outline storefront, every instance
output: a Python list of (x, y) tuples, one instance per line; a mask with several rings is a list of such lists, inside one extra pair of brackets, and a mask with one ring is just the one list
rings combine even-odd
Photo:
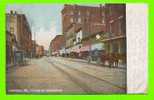
[(79, 58), (80, 49), (82, 45), (83, 44), (78, 44), (74, 46), (71, 48), (70, 56), (74, 58)]
[(86, 59), (87, 59), (87, 57), (89, 54), (91, 48), (91, 44), (89, 44), (82, 46), (80, 49), (80, 54), (79, 54), (81, 58)]
[(60, 56), (63, 56), (64, 57), (66, 53), (66, 49), (65, 48), (61, 48), (63, 49), (59, 50)]
[(122, 65), (126, 66), (126, 39), (124, 38), (118, 38), (116, 39), (111, 39), (107, 41), (103, 42), (105, 43), (105, 50), (106, 54), (111, 54), (109, 55), (113, 54), (111, 55), (116, 55), (116, 57), (118, 60), (120, 67)]

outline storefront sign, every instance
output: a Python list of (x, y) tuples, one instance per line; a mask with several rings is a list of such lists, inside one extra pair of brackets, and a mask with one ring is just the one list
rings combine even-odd
[(91, 49), (92, 50), (104, 50), (105, 48), (104, 47), (104, 43), (99, 43), (95, 44), (92, 44)]

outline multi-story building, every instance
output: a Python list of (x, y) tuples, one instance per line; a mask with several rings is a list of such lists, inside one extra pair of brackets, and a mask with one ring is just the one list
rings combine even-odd
[(105, 44), (106, 50), (106, 52), (112, 54), (110, 53), (118, 54), (120, 60), (124, 63), (126, 63), (126, 8), (125, 4), (106, 4), (105, 7), (106, 24), (106, 39), (104, 41), (106, 45)]
[(65, 42), (64, 41), (64, 36), (62, 35), (56, 35), (54, 39), (52, 40), (51, 40), (50, 44), (50, 48), (51, 54), (55, 56), (59, 56), (60, 55), (60, 51), (64, 49)]
[[(97, 34), (101, 34), (106, 31), (105, 24), (105, 12), (104, 5), (99, 6), (95, 7), (84, 6), (76, 5), (64, 5), (64, 7), (62, 11), (62, 19), (63, 31), (65, 38), (66, 45), (65, 45), (67, 50), (70, 52), (85, 52), (84, 54), (89, 52), (91, 50), (91, 46), (97, 44), (98, 42), (95, 37), (96, 37)], [(103, 49), (103, 45), (99, 45), (102, 46)]]
[[(74, 5), (64, 5), (64, 7), (62, 11), (62, 22), (63, 32), (65, 37), (65, 41), (66, 45), (65, 45), (67, 53), (76, 52), (82, 55), (83, 56), (88, 56), (89, 52), (95, 50), (101, 50), (101, 52), (103, 52), (107, 54), (114, 54), (118, 55), (117, 59), (121, 59), (121, 62), (125, 62), (126, 64), (126, 9), (125, 4), (103, 4), (105, 5), (101, 5), (93, 7)], [(97, 39), (98, 34), (101, 39)]]
[(16, 46), (17, 43), (16, 42), (15, 35), (10, 33), (7, 29), (6, 34), (6, 58), (7, 66), (11, 65), (15, 63), (14, 56), (14, 51), (16, 50), (14, 50)]
[(36, 55), (35, 56), (39, 58), (43, 56), (44, 56), (44, 47), (42, 45), (38, 45), (38, 43), (35, 48), (36, 48), (35, 52), (36, 50)]
[(7, 28), (6, 29), (12, 34), (14, 34), (16, 42), (15, 51), (19, 50), (25, 52), (23, 53), (27, 54), (25, 55), (30, 57), (32, 48), (32, 35), (30, 27), (27, 19), (25, 15), (23, 14), (19, 14), (15, 11), (11, 11), (11, 12), (6, 14), (7, 26), (6, 24)]
[(17, 49), (17, 45), (16, 34), (14, 33), (17, 33), (13, 30), (16, 30), (16, 26), (15, 28), (16, 24), (16, 20), (15, 13), (14, 15), (12, 11), (11, 10), (11, 14), (6, 14), (6, 56), (7, 66), (12, 65), (16, 64), (15, 63), (15, 58), (14, 60), (15, 56), (15, 52)]
[(19, 45), (20, 49), (24, 51), (28, 57), (29, 56), (31, 55), (32, 47), (32, 35), (30, 27), (26, 17), (24, 14), (18, 14), (17, 17), (17, 33), (19, 37), (20, 38), (17, 38)]

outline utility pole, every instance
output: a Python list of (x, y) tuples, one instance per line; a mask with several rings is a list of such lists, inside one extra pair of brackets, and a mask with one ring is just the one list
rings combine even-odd
[(34, 31), (34, 42), (35, 40), (34, 45), (34, 57), (36, 57), (36, 35)]

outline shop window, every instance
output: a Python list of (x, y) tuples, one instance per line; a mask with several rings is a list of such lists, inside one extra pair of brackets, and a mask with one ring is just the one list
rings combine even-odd
[(121, 51), (122, 55), (124, 53), (126, 53), (126, 42), (122, 41), (121, 42)]
[(113, 40), (112, 47), (112, 53), (118, 53), (118, 48), (119, 50), (118, 45), (118, 44), (114, 41)]

